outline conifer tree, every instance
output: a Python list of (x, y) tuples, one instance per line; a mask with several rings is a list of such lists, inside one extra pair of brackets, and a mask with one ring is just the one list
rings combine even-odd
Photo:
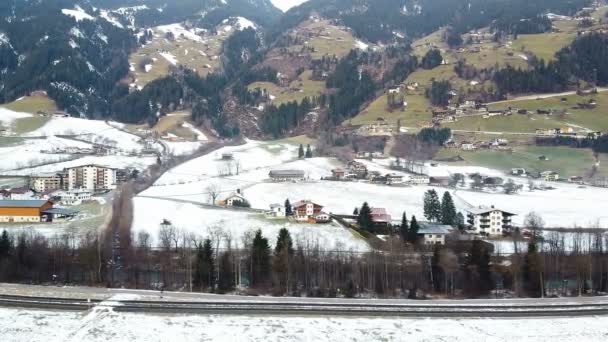
[(12, 243), (7, 231), (5, 230), (4, 229), (0, 238), (0, 259), (9, 255)]
[(298, 154), (298, 158), (302, 159), (303, 157), (304, 159), (305, 155), (304, 148), (302, 144), (299, 145)]
[(214, 254), (211, 239), (206, 239), (203, 243), (199, 244), (197, 248), (194, 283), (196, 287), (200, 287), (201, 291), (207, 288), (213, 288), (215, 281), (215, 265)]
[(426, 191), (424, 198), (424, 215), (426, 219), (433, 222), (437, 222), (441, 221), (441, 203), (439, 200), (437, 192), (433, 189)]
[(290, 199), (286, 199), (284, 204), (285, 208), (285, 212), (286, 216), (293, 216), (293, 213), (291, 204), (289, 200)]
[(409, 225), (407, 220), (407, 216), (405, 212), (404, 212), (402, 216), (402, 220), (401, 224), (399, 228), (399, 234), (403, 242), (404, 241), (408, 241)]
[(411, 243), (415, 244), (418, 239), (419, 226), (415, 216), (412, 216), (412, 218), (409, 226), (408, 235), (407, 241)]
[(257, 230), (254, 237), (252, 245), (251, 266), (251, 286), (256, 287), (263, 286), (268, 282), (270, 274), (270, 247), (267, 238), (263, 237), (261, 230)]
[(538, 252), (538, 248), (535, 239), (532, 239), (528, 245), (528, 250), (524, 258), (522, 270), (524, 283), (523, 286), (528, 296), (533, 297), (541, 297), (542, 293), (541, 274), (541, 264)]
[(368, 204), (367, 202), (364, 202), (360, 210), (359, 211), (357, 222), (359, 224), (360, 228), (369, 232), (373, 233), (374, 227), (371, 213), (371, 209)]
[(445, 225), (449, 225), (453, 226), (456, 225), (457, 217), (456, 209), (452, 198), (449, 192), (445, 191), (443, 196), (441, 204), (441, 223)]
[(310, 145), (307, 145), (306, 153), (305, 154), (305, 158), (312, 158), (313, 156), (312, 152), (311, 147)]

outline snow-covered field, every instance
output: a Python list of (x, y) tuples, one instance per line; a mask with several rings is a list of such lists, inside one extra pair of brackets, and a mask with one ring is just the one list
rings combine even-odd
[(114, 146), (119, 149), (126, 151), (139, 151), (142, 149), (141, 138), (133, 134), (122, 131), (123, 124), (112, 122), (108, 123), (104, 121), (96, 120), (91, 120), (69, 117), (63, 118), (53, 118), (41, 128), (23, 135), (26, 137), (45, 137), (59, 135), (77, 135), (79, 139), (102, 144)]
[[(341, 182), (321, 181), (320, 178), (331, 175), (331, 169), (342, 166), (338, 161), (328, 158), (317, 158), (297, 160), (297, 146), (278, 142), (265, 143), (249, 140), (244, 146), (224, 148), (181, 165), (163, 175), (154, 186), (142, 194), (147, 196), (209, 204), (208, 185), (214, 185), (222, 192), (220, 199), (240, 188), (254, 208), (267, 209), (271, 203), (283, 203), (288, 197), (292, 202), (303, 199), (312, 200), (324, 206), (327, 212), (349, 214), (366, 200), (373, 207), (386, 208), (393, 218), (398, 220), (404, 211), (419, 218), (423, 217), (422, 200), (425, 192), (433, 187), (423, 186), (393, 187), (362, 182)], [(582, 188), (570, 184), (554, 183), (555, 190), (536, 190), (531, 192), (526, 189), (515, 195), (435, 188), (440, 194), (446, 190), (452, 193), (458, 210), (464, 211), (472, 206), (491, 205), (519, 214), (514, 219), (515, 224), (522, 224), (527, 213), (534, 211), (542, 216), (548, 227), (570, 227), (579, 226), (608, 228), (608, 215), (601, 211), (601, 205), (608, 193), (608, 189), (594, 188)], [(466, 174), (479, 173), (491, 176), (507, 177), (500, 171), (477, 167), (455, 167), (440, 165), (427, 168), (427, 172), (433, 175)], [(272, 183), (267, 181), (268, 172), (273, 169), (299, 169), (305, 171), (311, 181), (299, 183)], [(369, 169), (383, 173), (393, 173), (388, 167), (390, 160), (363, 161)], [(234, 161), (220, 160), (223, 153), (233, 153)], [(526, 180), (515, 180), (525, 185)], [(173, 215), (167, 211), (168, 220)]]
[(508, 319), (418, 319), (353, 317), (244, 316), (222, 315), (172, 315), (125, 313), (114, 311), (110, 308), (99, 307), (85, 313), (48, 311), (12, 308), (0, 308), (0, 335), (5, 342), (40, 341), (104, 341), (263, 341), (405, 341), (496, 342), (516, 341), (523, 342), (568, 342), (573, 341), (604, 342), (608, 335), (608, 317)]
[[(115, 155), (101, 156), (87, 156), (72, 160), (62, 162), (58, 159), (54, 160), (60, 161), (53, 164), (54, 158), (58, 158), (62, 155), (48, 154), (44, 160), (48, 161), (50, 163), (45, 165), (36, 167), (20, 169), (20, 170), (0, 172), (2, 174), (18, 176), (19, 175), (24, 176), (36, 174), (57, 172), (67, 168), (85, 165), (97, 165), (114, 168), (134, 168), (142, 170), (153, 164), (158, 160), (153, 156), (147, 156), (143, 157), (139, 156), (119, 156)], [(65, 155), (66, 159), (69, 156)]]
[(161, 222), (165, 219), (169, 219), (173, 225), (187, 236), (193, 235), (199, 238), (208, 238), (215, 239), (220, 234), (222, 247), (226, 247), (226, 242), (229, 238), (233, 247), (242, 248), (245, 234), (253, 234), (257, 229), (261, 229), (264, 236), (268, 238), (270, 243), (273, 247), (280, 228), (287, 228), (290, 232), (295, 244), (307, 248), (318, 246), (325, 250), (338, 251), (366, 251), (370, 248), (365, 241), (348, 230), (334, 224), (301, 224), (293, 223), (282, 220), (270, 220), (265, 218), (263, 214), (243, 211), (203, 208), (193, 204), (139, 197), (135, 197), (134, 202), (135, 219), (131, 230), (136, 234), (140, 231), (147, 231), (153, 238), (152, 244), (159, 246), (158, 236)]
[(4, 129), (10, 129), (14, 121), (18, 119), (29, 117), (33, 116), (32, 115), (27, 113), (17, 112), (3, 108), (0, 107), (0, 126), (4, 127)]

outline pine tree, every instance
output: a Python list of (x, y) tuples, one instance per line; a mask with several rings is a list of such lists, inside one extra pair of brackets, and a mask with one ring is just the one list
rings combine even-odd
[(285, 212), (286, 216), (293, 216), (293, 213), (291, 204), (289, 200), (290, 199), (286, 199), (284, 204), (285, 208)]
[(218, 292), (225, 293), (231, 291), (234, 287), (234, 277), (233, 256), (231, 252), (226, 252), (221, 255), (219, 262), (219, 267), (218, 288)]
[(312, 158), (313, 156), (312, 152), (311, 147), (310, 145), (307, 145), (306, 153), (305, 154), (305, 158)]
[(10, 254), (11, 246), (12, 248), (12, 243), (7, 231), (5, 230), (4, 229), (0, 238), (0, 258), (6, 257)]
[(465, 264), (465, 291), (469, 296), (474, 297), (485, 296), (494, 288), (490, 266), (490, 255), (488, 249), (483, 241), (477, 240), (473, 240), (470, 251)]
[(399, 228), (399, 234), (403, 242), (408, 241), (409, 225), (407, 220), (407, 216), (405, 212), (404, 212), (402, 216), (402, 220), (401, 224)]
[(460, 212), (458, 212), (456, 219), (456, 223), (459, 229), (464, 230), (465, 228), (465, 219), (464, 215)]
[(355, 208), (353, 212), (354, 217), (355, 216), (358, 216), (359, 214), (359, 209), (357, 208)]
[(257, 230), (253, 239), (251, 261), (251, 287), (257, 287), (262, 286), (268, 283), (270, 272), (270, 247), (267, 239), (263, 237), (261, 230)]
[(299, 145), (298, 154), (298, 158), (303, 159), (305, 155), (304, 148), (302, 144)]
[(282, 293), (288, 292), (290, 287), (289, 285), (292, 271), (290, 266), (293, 254), (294, 254), (292, 239), (289, 232), (286, 228), (282, 228), (279, 232), (274, 252), (274, 257), (272, 266), (275, 276), (278, 281), (278, 286)]
[(203, 243), (198, 245), (197, 248), (194, 283), (195, 287), (200, 287), (201, 291), (207, 288), (213, 288), (215, 281), (215, 266), (214, 255), (211, 239), (206, 239)]
[(427, 191), (424, 196), (424, 215), (426, 219), (433, 222), (437, 222), (441, 221), (441, 203), (439, 200), (437, 192), (433, 189)]
[(283, 250), (286, 250), (289, 255), (291, 256), (294, 254), (293, 243), (290, 233), (286, 228), (281, 228), (278, 234), (277, 241), (275, 246), (275, 250), (274, 252), (275, 256), (280, 255)]
[(441, 223), (445, 225), (449, 225), (453, 226), (456, 225), (457, 217), (456, 209), (452, 198), (449, 192), (445, 191), (443, 196), (441, 204)]
[(528, 245), (528, 250), (524, 258), (522, 270), (523, 276), (523, 287), (529, 297), (541, 297), (542, 293), (541, 274), (541, 264), (538, 252), (538, 248), (535, 239), (532, 239)]
[(415, 216), (412, 216), (408, 232), (408, 236), (407, 241), (413, 244), (415, 244), (418, 239), (419, 226)]
[(357, 222), (359, 224), (360, 228), (371, 233), (373, 233), (374, 229), (374, 226), (371, 213), (371, 209), (368, 204), (367, 202), (364, 202), (360, 210), (359, 211)]

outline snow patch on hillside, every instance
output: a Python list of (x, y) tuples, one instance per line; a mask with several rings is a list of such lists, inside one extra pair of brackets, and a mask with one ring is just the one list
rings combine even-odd
[(64, 15), (73, 17), (76, 21), (89, 20), (95, 20), (95, 18), (84, 11), (80, 6), (76, 5), (74, 9), (62, 9), (61, 11)]
[(124, 28), (124, 26), (106, 10), (101, 10), (100, 12), (100, 16), (107, 21), (113, 25), (119, 28)]
[(168, 52), (162, 52), (160, 53), (159, 53), (162, 57), (166, 59), (167, 61), (173, 65), (177, 65), (178, 61), (176, 57), (172, 54)]
[(198, 42), (203, 42), (202, 37), (197, 34), (197, 30), (193, 29), (186, 29), (183, 24), (177, 23), (173, 23), (175, 24), (164, 25), (156, 27), (156, 31), (157, 30), (165, 34), (171, 32), (176, 39), (183, 38), (191, 40)]

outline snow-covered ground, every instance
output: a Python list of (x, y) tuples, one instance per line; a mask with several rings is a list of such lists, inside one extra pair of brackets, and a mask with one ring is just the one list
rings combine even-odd
[(27, 113), (17, 112), (4, 108), (0, 108), (0, 126), (2, 126), (6, 129), (10, 129), (11, 125), (13, 124), (15, 120), (28, 117), (31, 117), (32, 115)]
[(78, 135), (78, 139), (89, 141), (93, 143), (97, 143), (114, 146), (119, 149), (126, 151), (139, 151), (142, 149), (141, 138), (133, 134), (127, 133), (119, 129), (125, 125), (114, 122), (108, 122), (97, 120), (91, 120), (69, 117), (53, 118), (41, 128), (23, 135), (26, 137), (45, 137), (57, 135)]
[[(423, 186), (393, 187), (363, 182), (343, 182), (321, 181), (322, 177), (331, 176), (331, 169), (342, 166), (339, 162), (330, 158), (317, 158), (297, 160), (297, 146), (284, 143), (248, 141), (244, 146), (224, 148), (181, 165), (163, 175), (154, 185), (142, 195), (204, 203), (209, 203), (209, 196), (206, 189), (210, 184), (216, 186), (224, 196), (240, 188), (254, 208), (268, 209), (270, 204), (284, 202), (288, 197), (292, 202), (303, 199), (312, 200), (324, 206), (327, 212), (349, 214), (366, 200), (373, 207), (386, 208), (393, 218), (398, 220), (404, 211), (409, 215), (416, 215), (419, 219), (423, 217), (423, 197), (425, 192), (433, 187)], [(534, 211), (542, 216), (548, 227), (572, 227), (577, 226), (608, 228), (608, 214), (601, 212), (601, 205), (605, 200), (608, 190), (599, 188), (581, 188), (572, 184), (553, 183), (556, 189), (528, 191), (526, 186), (519, 194), (509, 195), (498, 192), (494, 193), (435, 188), (441, 194), (445, 191), (451, 191), (458, 210), (463, 212), (472, 206), (492, 205), (517, 214), (513, 221), (517, 225), (522, 224), (527, 213)], [(441, 165), (433, 166), (425, 165), (428, 174), (442, 176), (458, 173), (469, 174), (476, 173), (507, 178), (502, 172), (480, 167), (456, 167)], [(269, 171), (274, 169), (297, 169), (305, 171), (310, 181), (298, 183), (272, 183), (267, 181)], [(390, 159), (363, 161), (370, 170), (386, 173), (399, 173), (389, 169)], [(222, 153), (233, 153), (234, 161), (225, 161), (221, 159)], [(519, 184), (528, 184), (526, 179), (515, 179)]]
[(197, 205), (164, 200), (136, 197), (134, 201), (134, 207), (135, 217), (132, 228), (136, 237), (138, 232), (145, 231), (151, 235), (153, 245), (159, 246), (158, 236), (161, 222), (165, 219), (169, 219), (173, 225), (187, 236), (193, 235), (199, 238), (217, 238), (218, 233), (221, 237), (221, 246), (226, 247), (226, 242), (229, 238), (233, 247), (243, 247), (243, 239), (247, 233), (253, 235), (256, 229), (261, 229), (264, 236), (268, 238), (273, 247), (280, 228), (287, 228), (290, 232), (295, 244), (308, 248), (318, 246), (325, 250), (338, 251), (366, 251), (370, 248), (365, 241), (348, 230), (334, 224), (298, 224), (281, 220), (270, 220), (265, 218), (264, 214), (232, 210), (203, 208)]
[(28, 139), (22, 142), (16, 143), (0, 149), (0, 172), (30, 167), (47, 163), (62, 162), (72, 158), (69, 154), (57, 154), (43, 153), (42, 151), (52, 152), (69, 147), (82, 148), (91, 148), (90, 144), (82, 142), (59, 138), (52, 136), (45, 139)]
[(99, 307), (85, 313), (11, 308), (0, 308), (0, 335), (5, 342), (38, 341), (156, 341), (287, 341), (401, 341), (504, 342), (508, 341), (531, 342), (564, 342), (568, 341), (603, 342), (608, 335), (608, 317), (602, 316), (575, 318), (493, 319), (419, 319), (352, 317), (321, 317), (221, 315), (165, 315), (115, 312), (111, 307)]

